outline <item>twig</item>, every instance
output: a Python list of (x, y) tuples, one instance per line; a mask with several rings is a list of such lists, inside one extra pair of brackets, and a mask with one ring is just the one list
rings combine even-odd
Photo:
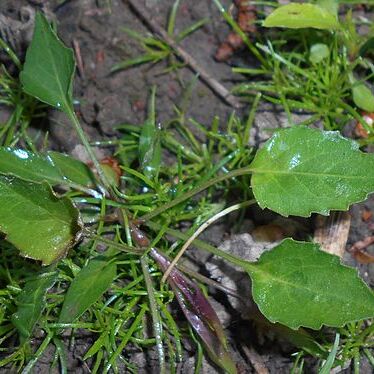
[(349, 252), (366, 249), (368, 246), (374, 243), (374, 236), (370, 236), (366, 237), (362, 240), (355, 242), (349, 250)]
[(355, 242), (348, 250), (357, 261), (361, 263), (366, 264), (374, 263), (374, 256), (369, 253), (365, 251), (366, 248), (374, 243), (374, 236), (368, 236), (362, 240)]
[(201, 67), (193, 57), (177, 44), (173, 38), (169, 36), (165, 30), (154, 20), (145, 8), (138, 0), (123, 0), (127, 1), (137, 14), (146, 24), (151, 30), (161, 36), (166, 43), (173, 49), (179, 58), (198, 74), (201, 79), (219, 96), (226, 102), (235, 108), (240, 108), (242, 105), (239, 100), (228, 91), (226, 87), (225, 87), (210, 75), (205, 69)]
[(269, 372), (263, 361), (262, 357), (254, 350), (244, 345), (242, 348), (248, 359), (250, 361), (254, 368), (256, 373), (259, 374), (269, 374)]
[(72, 43), (76, 59), (78, 71), (80, 76), (83, 80), (85, 79), (84, 66), (82, 57), (79, 42), (78, 43), (77, 39), (73, 39)]

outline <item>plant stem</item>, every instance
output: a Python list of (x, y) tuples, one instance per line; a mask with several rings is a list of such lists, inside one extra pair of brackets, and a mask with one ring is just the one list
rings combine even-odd
[(162, 323), (160, 317), (159, 309), (155, 298), (154, 289), (149, 271), (148, 260), (146, 256), (142, 256), (140, 260), (144, 278), (148, 295), (148, 300), (151, 313), (152, 317), (153, 327), (153, 331), (155, 336), (157, 349), (160, 368), (160, 374), (166, 374), (165, 355), (163, 347), (162, 334)]
[(250, 174), (252, 173), (252, 170), (249, 166), (244, 168), (236, 169), (226, 174), (219, 176), (208, 181), (202, 184), (187, 192), (181, 196), (165, 204), (146, 214), (139, 219), (143, 222), (148, 221), (167, 210), (177, 205), (191, 197), (199, 193), (213, 185), (222, 181), (239, 176)]
[(208, 227), (213, 223), (222, 217), (234, 211), (248, 206), (253, 204), (257, 201), (253, 199), (244, 202), (233, 205), (221, 211), (203, 223), (185, 243), (180, 250), (168, 267), (163, 276), (161, 280), (161, 284), (165, 282), (173, 268), (177, 263), (192, 242)]
[(144, 250), (134, 247), (112, 241), (113, 240), (106, 239), (99, 235), (94, 234), (90, 231), (87, 235), (88, 237), (96, 240), (97, 241), (122, 251), (136, 255), (142, 255), (144, 254)]
[[(194, 239), (193, 243), (196, 247), (220, 257), (228, 261), (233, 264), (245, 269), (246, 271), (251, 265), (251, 263), (217, 248), (205, 242), (198, 239)], [(184, 240), (188, 240), (189, 235), (173, 229), (168, 228), (164, 231), (168, 234), (176, 238)], [(146, 222), (146, 226), (150, 227), (151, 229), (158, 230), (163, 226), (154, 222)]]
[(73, 124), (75, 129), (93, 164), (97, 172), (99, 179), (103, 186), (105, 190), (111, 194), (113, 198), (116, 196), (111, 185), (106, 176), (99, 162), (96, 157), (96, 156), (89, 143), (77, 117), (73, 109), (69, 108), (66, 113)]
[(224, 9), (223, 5), (221, 4), (219, 0), (213, 0), (213, 1), (218, 8), (221, 13), (226, 21), (233, 29), (242, 39), (248, 48), (263, 66), (266, 68), (268, 67), (268, 63), (266, 59), (263, 57), (259, 51), (244, 32), (240, 29), (239, 25), (235, 22), (228, 12)]
[(140, 324), (141, 326), (142, 320), (143, 318), (147, 308), (146, 308), (145, 304), (143, 304), (135, 319), (127, 331), (122, 339), (121, 343), (118, 345), (114, 353), (113, 353), (103, 369), (103, 373), (108, 373), (108, 372), (116, 360), (117, 358), (121, 353), (134, 333), (139, 327)]
[(366, 120), (357, 112), (349, 105), (344, 102), (343, 100), (339, 99), (339, 102), (340, 106), (353, 116), (359, 123), (361, 123), (365, 130), (370, 134), (374, 133), (373, 132), (373, 128), (367, 124)]
[(20, 70), (22, 69), (22, 65), (16, 54), (14, 52), (2, 38), (0, 38), (0, 48), (4, 49), (5, 51), (9, 56), (12, 60), (15, 65), (17, 66), (18, 70)]

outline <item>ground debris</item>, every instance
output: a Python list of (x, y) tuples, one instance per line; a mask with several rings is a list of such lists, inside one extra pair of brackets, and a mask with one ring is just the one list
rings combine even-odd
[(320, 215), (316, 216), (316, 228), (314, 234), (314, 241), (320, 244), (322, 249), (327, 252), (335, 255), (341, 258), (343, 258), (350, 228), (351, 217), (348, 212), (332, 212), (328, 217)]
[[(244, 33), (248, 34), (256, 32), (256, 27), (254, 23), (256, 19), (256, 9), (254, 5), (250, 4), (250, 1), (246, 0), (235, 0), (234, 3), (237, 9), (237, 14), (236, 18), (238, 26)], [(215, 60), (222, 62), (228, 60), (237, 50), (241, 49), (244, 45), (244, 41), (236, 32), (232, 31), (228, 35), (218, 48), (215, 55)]]

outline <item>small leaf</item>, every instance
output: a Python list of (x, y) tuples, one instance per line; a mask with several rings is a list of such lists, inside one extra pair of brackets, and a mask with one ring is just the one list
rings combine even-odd
[(139, 155), (140, 163), (145, 175), (150, 179), (157, 178), (159, 171), (161, 160), (161, 150), (160, 129), (156, 126), (155, 111), (155, 88), (153, 88), (151, 93), (151, 97), (149, 105), (149, 116), (142, 128), (139, 141)]
[(371, 90), (363, 83), (359, 83), (359, 84), (354, 85), (352, 89), (352, 94), (353, 100), (356, 106), (368, 112), (374, 112), (374, 96)]
[(0, 176), (0, 231), (6, 235), (6, 240), (18, 248), (23, 256), (39, 260), (47, 265), (65, 256), (68, 250), (77, 242), (81, 232), (79, 212), (68, 198), (57, 198), (54, 194), (49, 185), (33, 183), (9, 176)]
[(301, 28), (332, 29), (336, 29), (340, 26), (337, 17), (326, 9), (314, 4), (307, 4), (291, 3), (280, 7), (279, 7), (272, 12), (265, 20), (263, 24), (264, 27), (278, 27), (293, 28), (297, 29)]
[(327, 58), (329, 58), (328, 57), (330, 53), (329, 49), (327, 45), (322, 43), (317, 43), (313, 45), (312, 45), (310, 49), (310, 55), (309, 59), (311, 62), (315, 64), (320, 62)]
[(69, 288), (64, 301), (59, 319), (59, 323), (71, 323), (78, 318), (107, 291), (117, 274), (117, 268), (115, 263), (111, 262), (105, 257), (101, 256), (90, 260), (88, 264), (83, 268), (74, 279)]
[(0, 174), (13, 175), (19, 178), (36, 182), (41, 182), (45, 181), (54, 185), (58, 184), (67, 185), (75, 184), (85, 186), (90, 186), (94, 185), (94, 177), (87, 165), (66, 155), (55, 152), (49, 152), (45, 155), (40, 155), (18, 148), (0, 147)]
[(261, 208), (268, 208), (285, 216), (292, 215), (307, 217), (313, 212), (328, 215), (330, 210), (347, 210), (350, 204), (364, 200), (368, 194), (374, 191), (374, 155), (361, 152), (356, 142), (344, 138), (337, 132), (322, 131), (300, 126), (278, 131), (266, 142), (263, 148), (258, 151), (250, 167), (253, 172), (251, 183), (254, 194)]
[(42, 272), (36, 277), (27, 281), (21, 292), (16, 299), (17, 309), (15, 313), (13, 314), (11, 319), (13, 324), (19, 332), (22, 343), (28, 340), (32, 333), (34, 327), (40, 317), (46, 301), (46, 293), (53, 285), (57, 277), (57, 272), (46, 271), (48, 272)]
[(311, 243), (297, 242), (290, 239), (286, 239), (272, 250), (264, 253), (257, 263), (248, 264), (247, 268), (252, 280), (252, 289), (254, 299), (263, 314), (272, 322), (279, 322), (291, 328), (296, 329), (301, 326), (318, 329), (323, 325), (334, 327), (339, 327), (349, 322), (374, 317), (374, 294), (357, 275), (357, 270), (340, 264), (338, 257), (321, 251), (319, 245)]
[(73, 51), (65, 46), (58, 38), (56, 34), (52, 29), (47, 20), (41, 13), (36, 13), (35, 26), (33, 38), (26, 54), (26, 58), (23, 70), (20, 75), (20, 79), (23, 86), (24, 91), (42, 101), (63, 111), (67, 112), (71, 111), (72, 105), (72, 82), (74, 74), (75, 66)]

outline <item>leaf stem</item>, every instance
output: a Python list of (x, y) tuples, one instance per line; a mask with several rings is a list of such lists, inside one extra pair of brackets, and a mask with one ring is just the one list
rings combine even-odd
[(122, 243), (118, 243), (108, 239), (104, 238), (100, 235), (94, 234), (91, 232), (87, 232), (87, 237), (94, 239), (97, 241), (122, 251), (136, 255), (142, 255), (144, 254), (144, 250), (134, 247), (129, 246)]
[(373, 128), (370, 126), (368, 124), (364, 118), (356, 111), (350, 105), (346, 104), (343, 100), (339, 99), (339, 103), (342, 108), (345, 109), (348, 113), (352, 115), (352, 117), (360, 123), (361, 123), (365, 130), (370, 134), (374, 133), (373, 132)]
[(99, 179), (103, 186), (106, 192), (110, 193), (114, 198), (116, 195), (113, 190), (112, 186), (108, 180), (93, 150), (90, 145), (77, 117), (73, 109), (69, 107), (66, 113), (73, 124), (75, 129), (93, 164), (97, 172)]
[(162, 323), (160, 317), (159, 309), (156, 300), (154, 292), (154, 288), (152, 282), (149, 270), (148, 260), (147, 256), (142, 256), (140, 260), (141, 265), (148, 295), (149, 308), (151, 312), (153, 325), (153, 331), (155, 336), (159, 362), (160, 370), (161, 374), (166, 374), (165, 358), (165, 354), (163, 346), (162, 335)]
[(161, 284), (165, 282), (170, 274), (173, 268), (193, 241), (207, 228), (213, 223), (222, 217), (234, 211), (254, 204), (257, 201), (253, 199), (244, 202), (233, 205), (221, 211), (210, 218), (201, 225), (194, 233), (191, 237), (189, 237), (164, 273), (164, 274), (161, 280)]
[(199, 193), (213, 185), (228, 179), (233, 178), (239, 176), (250, 174), (252, 173), (252, 168), (248, 167), (238, 169), (234, 170), (226, 174), (219, 176), (207, 181), (200, 185), (187, 192), (181, 196), (167, 203), (144, 215), (140, 218), (142, 222), (148, 221), (167, 210), (177, 205), (191, 197)]

